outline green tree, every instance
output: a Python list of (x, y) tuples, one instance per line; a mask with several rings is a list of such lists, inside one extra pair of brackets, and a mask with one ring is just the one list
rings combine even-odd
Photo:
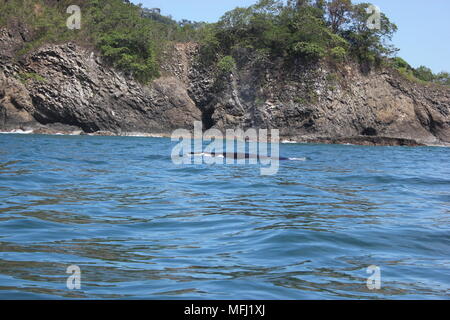
[(332, 0), (326, 4), (327, 19), (329, 24), (331, 28), (334, 33), (338, 33), (346, 23), (350, 22), (351, 18), (352, 9), (352, 5), (351, 0)]
[(429, 82), (433, 81), (435, 77), (431, 69), (428, 68), (424, 66), (420, 66), (413, 71), (413, 75), (418, 79)]
[(385, 14), (381, 13), (380, 29), (369, 29), (367, 25), (370, 15), (367, 10), (371, 4), (367, 3), (362, 3), (353, 6), (352, 10), (351, 19), (346, 30), (342, 32), (343, 37), (348, 40), (351, 46), (351, 50), (356, 57), (363, 61), (372, 63), (376, 61), (380, 61), (382, 57), (393, 55), (398, 50), (389, 43), (391, 41), (394, 34), (397, 30), (397, 26), (389, 20), (389, 19)]

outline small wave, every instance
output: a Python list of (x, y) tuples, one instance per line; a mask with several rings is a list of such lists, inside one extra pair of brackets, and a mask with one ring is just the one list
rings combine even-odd
[(33, 132), (33, 130), (25, 130), (19, 129), (15, 129), (11, 131), (8, 131), (0, 132), (2, 134), (32, 134)]
[(302, 158), (288, 158), (289, 161), (304, 161), (308, 160), (304, 157)]
[(133, 137), (144, 137), (159, 138), (163, 138), (167, 136), (163, 134), (150, 133), (140, 132), (123, 132), (119, 134), (120, 136)]

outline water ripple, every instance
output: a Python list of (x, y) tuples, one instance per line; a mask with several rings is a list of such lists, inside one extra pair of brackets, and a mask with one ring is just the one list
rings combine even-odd
[[(0, 298), (111, 298), (214, 299), (324, 299), (341, 298), (388, 299), (448, 298), (450, 291), (450, 172), (448, 148), (371, 147), (290, 144), (281, 146), (282, 156), (307, 159), (296, 162), (282, 162), (277, 176), (260, 176), (258, 165), (174, 165), (170, 160), (171, 140), (158, 138), (15, 135), (0, 135)], [(82, 273), (82, 289), (73, 291), (66, 288), (66, 268), (73, 264), (80, 266)], [(371, 265), (380, 266), (382, 274), (382, 288), (374, 291), (368, 289), (366, 268)]]

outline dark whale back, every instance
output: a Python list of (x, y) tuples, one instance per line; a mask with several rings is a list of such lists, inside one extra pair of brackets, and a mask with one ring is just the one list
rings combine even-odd
[[(266, 156), (261, 156), (257, 154), (242, 153), (238, 153), (234, 152), (233, 153), (229, 152), (211, 152), (211, 156), (222, 156), (226, 158), (241, 159), (255, 159), (255, 158), (259, 160), (264, 159), (270, 159), (275, 160), (278, 158)], [(287, 161), (290, 159), (288, 158), (282, 157), (278, 157), (279, 162), (280, 161)], [(190, 155), (195, 155), (196, 153), (191, 151)]]

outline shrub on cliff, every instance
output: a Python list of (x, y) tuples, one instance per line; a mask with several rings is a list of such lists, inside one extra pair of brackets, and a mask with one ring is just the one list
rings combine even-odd
[(236, 63), (233, 57), (231, 56), (227, 56), (223, 57), (218, 61), (217, 66), (218, 69), (221, 74), (228, 74), (232, 72), (236, 67)]
[(131, 73), (138, 80), (142, 82), (147, 82), (155, 77), (159, 74), (153, 48), (144, 41), (132, 33), (126, 34), (127, 35), (115, 33), (102, 36), (99, 40), (99, 47), (104, 57), (119, 69)]
[(120, 0), (91, 0), (88, 10), (86, 19), (90, 29), (90, 37), (105, 58), (112, 64), (119, 69), (130, 73), (138, 80), (145, 83), (158, 76), (157, 50), (163, 51), (161, 47), (157, 47), (161, 42), (158, 34), (154, 34), (154, 30), (158, 24), (158, 22), (141, 17), (141, 12), (139, 7), (124, 3)]
[(400, 57), (396, 57), (391, 60), (391, 64), (394, 68), (398, 69), (402, 68), (412, 70), (412, 68), (405, 60)]
[(346, 49), (342, 47), (338, 46), (331, 49), (330, 52), (331, 55), (334, 60), (340, 62), (344, 61), (344, 60), (348, 53)]
[(400, 57), (396, 57), (390, 60), (390, 65), (395, 69), (403, 76), (408, 79), (415, 82), (424, 83), (434, 83), (442, 85), (450, 85), (450, 74), (447, 72), (441, 72), (435, 75), (430, 68), (423, 66), (417, 67), (419, 68), (414, 68), (410, 65), (403, 59)]
[(430, 68), (428, 68), (424, 66), (420, 66), (413, 71), (414, 76), (420, 80), (430, 82), (434, 80), (435, 76)]
[(301, 42), (297, 42), (299, 43), (294, 44), (292, 51), (298, 55), (306, 60), (311, 61), (317, 61), (324, 57), (326, 52), (324, 48), (317, 44), (313, 43)]

